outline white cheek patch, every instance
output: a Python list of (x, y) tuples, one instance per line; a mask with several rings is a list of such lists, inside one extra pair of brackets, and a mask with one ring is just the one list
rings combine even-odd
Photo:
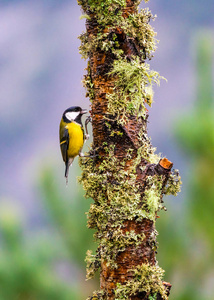
[(79, 114), (79, 112), (67, 112), (65, 115), (68, 120), (71, 121), (75, 119)]

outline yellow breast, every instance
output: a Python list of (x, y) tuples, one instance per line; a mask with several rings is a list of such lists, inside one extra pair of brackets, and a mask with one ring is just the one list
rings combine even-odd
[(68, 128), (69, 138), (69, 143), (68, 152), (67, 150), (68, 157), (74, 157), (78, 155), (83, 146), (84, 140), (84, 134), (82, 129), (80, 125), (76, 123), (72, 122), (66, 125), (67, 130)]

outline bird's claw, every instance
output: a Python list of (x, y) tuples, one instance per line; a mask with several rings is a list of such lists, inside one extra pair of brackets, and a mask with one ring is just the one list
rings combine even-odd
[(85, 126), (87, 126), (89, 122), (92, 122), (92, 120), (91, 116), (88, 116), (85, 121)]
[(88, 116), (85, 121), (85, 131), (86, 129), (85, 139), (88, 140), (90, 136), (88, 132), (87, 126), (89, 122), (92, 122), (91, 116)]
[(89, 134), (85, 134), (85, 140), (87, 140), (91, 137), (90, 136)]

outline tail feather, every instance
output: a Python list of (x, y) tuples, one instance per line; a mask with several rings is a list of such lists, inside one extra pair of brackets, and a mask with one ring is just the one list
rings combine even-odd
[(67, 185), (68, 181), (69, 168), (72, 164), (73, 160), (73, 158), (68, 158), (70, 159), (66, 161), (65, 166), (65, 172), (66, 183)]
[(65, 165), (65, 178), (67, 178), (69, 173), (69, 166), (70, 166), (68, 162), (68, 160)]

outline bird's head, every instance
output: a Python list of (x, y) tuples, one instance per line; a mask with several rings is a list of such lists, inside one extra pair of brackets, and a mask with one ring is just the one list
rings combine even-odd
[(80, 108), (82, 107), (76, 106), (72, 106), (65, 110), (62, 117), (63, 119), (66, 123), (70, 123), (70, 122), (74, 121), (80, 124), (81, 124), (81, 118), (83, 114), (87, 113), (87, 110), (85, 109)]

